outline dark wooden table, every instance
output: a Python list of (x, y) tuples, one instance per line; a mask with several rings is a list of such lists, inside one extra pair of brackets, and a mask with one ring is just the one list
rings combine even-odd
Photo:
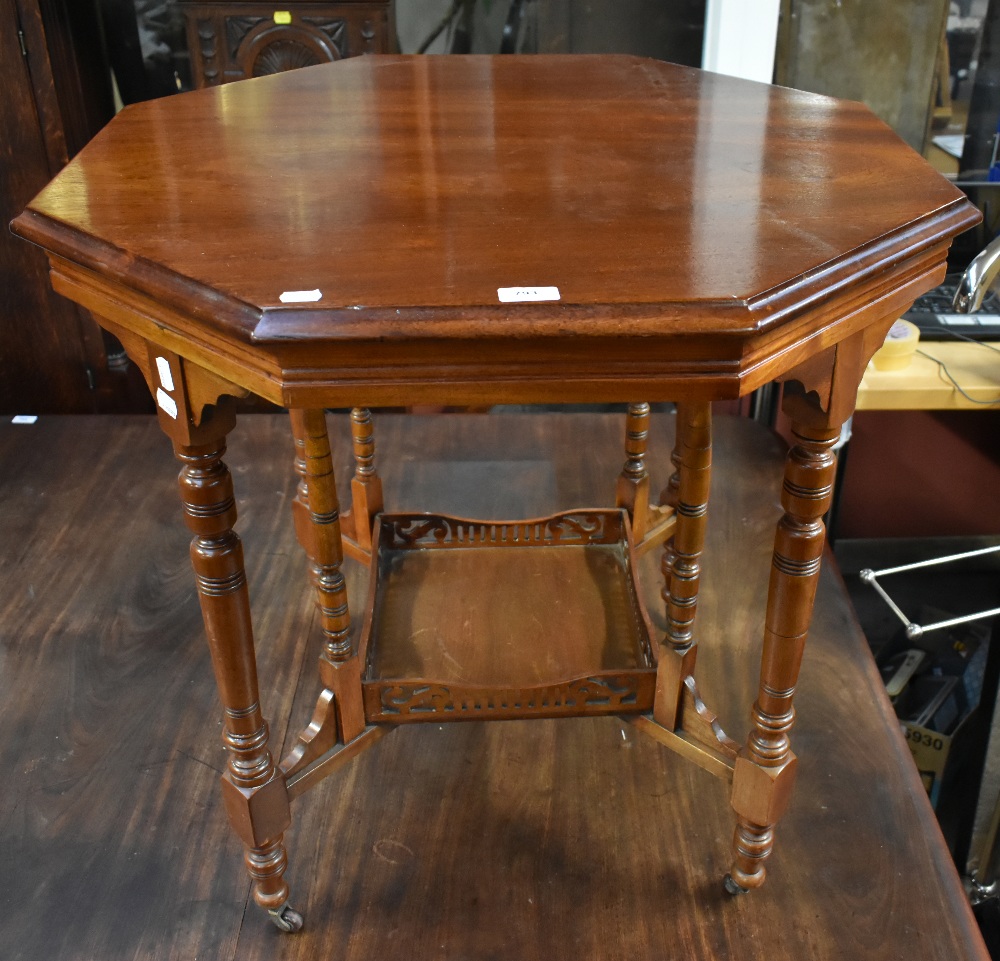
[[(21, 961), (153, 961), (303, 959), (521, 958), (683, 959), (687, 961), (985, 961), (986, 956), (937, 826), (832, 562), (823, 570), (800, 680), (800, 715), (795, 731), (802, 771), (763, 889), (745, 898), (726, 898), (718, 881), (733, 829), (724, 784), (612, 717), (401, 729), (306, 797), (288, 839), (291, 878), (308, 919), (300, 936), (282, 939), (246, 909), (251, 888), (239, 862), (239, 844), (218, 815), (217, 697), (173, 499), (171, 456), (152, 418), (43, 418), (33, 427), (0, 424), (0, 583), (0, 762), (8, 774), (0, 791), (0, 875), (7, 880), (9, 907), (0, 917), (4, 956)], [(620, 415), (493, 415), (378, 419), (387, 497), (402, 508), (505, 515), (519, 508), (538, 514), (609, 499), (620, 450)], [(774, 493), (784, 452), (779, 440), (752, 422), (718, 418), (715, 480), (721, 491), (709, 521), (701, 610), (700, 682), (731, 734), (743, 737), (756, 686), (744, 666), (759, 657), (770, 532), (781, 511)], [(296, 492), (286, 420), (276, 416), (244, 417), (231, 436), (230, 465), (240, 481), (240, 529), (247, 545), (264, 703), (273, 717), (272, 744), (288, 749), (314, 706), (318, 619), (305, 579), (306, 563), (287, 520)], [(649, 464), (668, 471), (674, 418), (653, 418)], [(341, 477), (349, 478), (350, 446), (345, 418), (330, 418)], [(346, 563), (351, 601), (362, 602), (368, 581), (362, 565)], [(649, 601), (656, 601), (655, 571), (646, 570)]]
[[(221, 787), (231, 823), (244, 844), (256, 900), (285, 931), (302, 927), (284, 876), (291, 801), (395, 729), (413, 723), (614, 714), (730, 784), (736, 819), (728, 892), (760, 887), (798, 765), (790, 744), (794, 695), (818, 578), (840, 426), (853, 410), (860, 375), (896, 316), (941, 278), (950, 238), (978, 219), (974, 208), (862, 106), (627, 57), (427, 58), (362, 58), (133, 107), (116, 118), (16, 220), (13, 229), (49, 250), (55, 287), (93, 311), (142, 367), (181, 465), (180, 494), (224, 718), (228, 765)], [(382, 496), (368, 407), (423, 402), (458, 405), (553, 401), (626, 401), (625, 454), (613, 498), (534, 520), (519, 503), (508, 518), (401, 512)], [(712, 456), (711, 405), (778, 379), (796, 441), (786, 460), (750, 735), (741, 743), (727, 735), (695, 683), (695, 627)], [(316, 712), (279, 763), (270, 744), (260, 698), (248, 593), (231, 477), (222, 459), (235, 420), (232, 400), (250, 392), (290, 408), (300, 483), (295, 506), (296, 533), (310, 560), (324, 640)], [(349, 520), (340, 516), (324, 407), (351, 405), (355, 467)], [(649, 404), (676, 400), (675, 475), (658, 496), (646, 464)], [(634, 579), (638, 559), (663, 543), (665, 630), (653, 626)], [(349, 606), (342, 566), (344, 549), (372, 564), (367, 602)]]

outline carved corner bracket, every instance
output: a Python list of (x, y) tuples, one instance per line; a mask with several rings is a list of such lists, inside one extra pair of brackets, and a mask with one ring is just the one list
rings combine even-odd
[(871, 358), (882, 345), (889, 330), (897, 318), (891, 317), (850, 336), (818, 353), (791, 369), (780, 378), (784, 386), (782, 407), (792, 418), (806, 425), (819, 428), (840, 426), (853, 413), (861, 380)]
[(249, 395), (249, 391), (171, 351), (148, 342), (140, 336), (102, 318), (100, 322), (120, 340), (128, 356), (141, 371), (156, 404), (161, 429), (175, 442), (191, 445), (228, 433), (235, 424), (234, 401)]

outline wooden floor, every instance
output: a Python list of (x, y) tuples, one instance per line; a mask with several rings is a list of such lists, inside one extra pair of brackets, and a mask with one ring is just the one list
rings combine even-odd
[[(442, 959), (762, 959), (954, 961), (987, 957), (836, 573), (826, 566), (803, 668), (794, 743), (801, 760), (797, 793), (781, 830), (766, 887), (734, 901), (721, 892), (733, 824), (723, 784), (614, 719), (420, 725), (399, 731), (295, 803), (288, 845), (293, 902), (307, 917), (301, 935), (281, 936), (251, 904), (239, 848), (226, 824), (215, 782), (222, 765), (219, 714), (188, 563), (169, 449), (151, 418), (43, 418), (33, 426), (0, 425), (0, 956), (8, 961), (230, 959)], [(378, 418), (376, 434), (389, 505), (472, 516), (534, 516), (559, 509), (609, 504), (621, 458), (623, 419), (612, 415), (519, 415)], [(720, 421), (698, 656), (702, 690), (730, 735), (743, 740), (755, 682), (781, 451), (775, 438), (751, 422)], [(316, 626), (290, 521), (292, 444), (282, 417), (244, 417), (230, 444), (256, 621), (263, 696), (275, 745), (286, 744), (308, 717), (315, 695)], [(664, 414), (654, 418), (652, 467), (665, 482), (673, 425)], [(353, 608), (359, 611), (367, 574), (348, 561)], [(654, 571), (644, 570), (646, 592), (655, 595)], [(348, 428), (344, 417), (330, 419), (340, 438)]]

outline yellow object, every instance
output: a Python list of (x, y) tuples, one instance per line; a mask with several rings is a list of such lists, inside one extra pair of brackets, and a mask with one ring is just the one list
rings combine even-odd
[(292, 14), (288, 11), (275, 11), (273, 14), (273, 19), (276, 24), (283, 25), (289, 25), (292, 21)]
[[(978, 343), (938, 341), (931, 343), (921, 341), (922, 352), (916, 353), (910, 365), (903, 371), (879, 371), (870, 363), (863, 377), (858, 395), (857, 410), (900, 410), (983, 409), (982, 403), (1000, 404), (1000, 353), (1000, 342), (991, 345), (995, 350)], [(941, 371), (938, 361), (944, 364), (969, 397), (963, 396)]]
[(873, 361), (876, 368), (881, 371), (901, 370), (907, 367), (911, 361), (919, 340), (919, 329), (913, 324), (904, 320), (898, 320), (891, 326), (883, 346), (874, 354)]

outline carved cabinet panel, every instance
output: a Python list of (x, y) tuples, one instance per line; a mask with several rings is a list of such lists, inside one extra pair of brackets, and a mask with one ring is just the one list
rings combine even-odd
[(344, 0), (338, 3), (292, 2), (286, 1), (278, 5), (255, 2), (233, 2), (225, 3), (183, 2), (194, 82), (199, 88), (236, 80), (261, 76), (363, 54), (391, 52), (395, 47), (391, 0)]

